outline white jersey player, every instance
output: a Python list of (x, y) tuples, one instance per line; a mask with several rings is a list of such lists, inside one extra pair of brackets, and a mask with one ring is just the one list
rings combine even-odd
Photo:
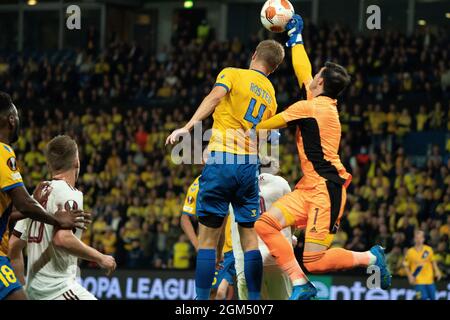
[[(19, 279), (24, 281), (23, 272), (23, 261), (20, 254), (25, 246), (27, 246), (27, 277), (25, 290), (29, 298), (35, 300), (94, 300), (97, 299), (77, 282), (78, 258), (96, 262), (101, 266), (111, 271), (115, 269), (115, 263), (114, 258), (103, 254), (81, 242), (82, 230), (62, 230), (56, 229), (51, 225), (47, 225), (31, 219), (19, 220), (15, 227), (10, 242), (10, 256), (12, 264), (18, 274)], [(46, 208), (49, 213), (53, 213), (61, 209), (70, 210), (83, 209), (83, 194), (74, 187), (78, 174), (79, 169), (78, 153), (75, 142), (69, 136), (58, 136), (48, 143), (47, 160), (54, 179), (48, 183), (43, 189), (37, 200)], [(76, 165), (72, 167), (57, 164), (64, 160), (61, 154), (67, 157), (72, 151)]]
[[(76, 283), (76, 279), (78, 266), (77, 261), (77, 257), (66, 252), (63, 248), (58, 246), (59, 236), (54, 237), (54, 230), (53, 226), (44, 224), (30, 219), (24, 219), (17, 222), (13, 233), (22, 240), (27, 242), (27, 280), (25, 290), (30, 299), (37, 300), (50, 300), (59, 298), (70, 297), (91, 300), (96, 298)], [(66, 181), (60, 180), (53, 180), (47, 188), (51, 188), (46, 205), (47, 211), (51, 213), (56, 212), (61, 205), (68, 210), (68, 208), (77, 209), (83, 209), (83, 194), (79, 191), (72, 188)], [(76, 230), (74, 234), (76, 238), (80, 239), (82, 234), (82, 230)]]
[[(258, 238), (259, 242), (259, 249), (261, 253), (263, 261), (263, 278), (261, 290), (261, 298), (264, 300), (287, 300), (291, 294), (292, 286), (290, 279), (278, 266), (275, 260), (271, 255), (267, 247), (262, 240)], [(284, 178), (268, 173), (263, 173), (259, 175), (260, 198), (261, 212), (265, 212), (273, 203), (285, 194), (289, 193), (291, 189), (288, 183)], [(235, 264), (238, 286), (239, 298), (242, 300), (247, 300), (247, 289), (244, 272), (244, 260), (242, 248), (240, 244), (239, 233), (237, 229), (236, 223), (232, 223), (232, 230), (233, 251), (235, 258)], [(290, 243), (294, 240), (290, 228), (286, 228), (281, 231)], [(230, 209), (230, 215), (234, 215), (231, 207)], [(230, 217), (233, 222), (235, 217)]]

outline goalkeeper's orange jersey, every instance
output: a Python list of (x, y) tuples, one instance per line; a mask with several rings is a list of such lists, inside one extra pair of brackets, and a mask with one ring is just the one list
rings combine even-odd
[[(343, 185), (348, 185), (351, 180), (351, 176), (346, 170), (342, 163), (338, 154), (341, 136), (341, 126), (337, 106), (337, 100), (331, 98), (326, 96), (318, 96), (313, 98), (309, 86), (312, 80), (311, 67), (309, 60), (303, 45), (297, 45), (293, 47), (292, 56), (295, 73), (299, 81), (305, 84), (307, 95), (307, 100), (300, 101), (294, 104), (282, 113), (284, 120), (289, 124), (293, 124), (297, 125), (296, 139), (302, 171), (304, 176), (300, 181), (298, 185), (308, 188), (313, 186), (324, 179)], [(310, 66), (305, 68), (306, 63)]]
[(220, 73), (217, 78), (215, 85), (224, 87), (228, 93), (221, 101), (214, 111), (213, 116), (214, 120), (212, 134), (209, 145), (209, 151), (215, 151), (226, 152), (236, 154), (257, 154), (257, 145), (255, 139), (250, 139), (249, 129), (255, 128), (258, 123), (271, 117), (276, 113), (277, 106), (274, 88), (267, 76), (258, 70), (233, 68), (225, 68)]
[(343, 185), (350, 179), (350, 176), (341, 162), (338, 153), (341, 135), (341, 127), (337, 107), (337, 101), (325, 96), (320, 96), (310, 100), (306, 100), (297, 102), (281, 113), (284, 119), (288, 125), (292, 124), (297, 126), (296, 140), (302, 171), (304, 175), (297, 186), (307, 187), (313, 187), (318, 183), (324, 179)]
[(267, 129), (278, 128), (286, 125), (293, 125), (297, 126), (296, 140), (302, 171), (304, 175), (297, 185), (297, 188), (312, 188), (324, 180), (329, 180), (341, 185), (348, 185), (351, 180), (351, 176), (346, 170), (340, 160), (338, 152), (341, 136), (341, 126), (337, 106), (337, 100), (324, 96), (313, 97), (309, 87), (312, 80), (311, 69), (311, 65), (303, 45), (295, 45), (292, 49), (292, 60), (295, 72), (300, 85), (301, 86), (305, 85), (307, 94), (307, 100), (303, 100), (293, 104), (283, 112), (277, 115), (278, 119), (271, 123), (272, 119), (260, 124), (257, 129)]

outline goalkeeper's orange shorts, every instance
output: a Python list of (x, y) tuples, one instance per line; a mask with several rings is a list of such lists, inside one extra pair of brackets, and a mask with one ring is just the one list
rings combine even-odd
[(333, 182), (324, 180), (312, 188), (298, 188), (282, 197), (272, 205), (281, 210), (286, 221), (285, 226), (295, 226), (299, 228), (305, 229), (305, 242), (315, 243), (329, 247), (333, 240), (334, 235), (338, 230), (343, 213), (346, 201), (346, 187)]

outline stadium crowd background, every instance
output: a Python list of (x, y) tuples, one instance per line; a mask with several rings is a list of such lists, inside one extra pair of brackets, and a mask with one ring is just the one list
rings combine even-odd
[[(0, 89), (11, 94), (22, 115), (22, 134), (16, 148), (26, 184), (31, 190), (40, 180), (48, 178), (43, 151), (47, 142), (57, 134), (66, 133), (77, 139), (81, 160), (81, 172), (78, 185), (85, 195), (85, 208), (94, 212), (95, 220), (82, 239), (105, 253), (115, 255), (120, 267), (133, 268), (192, 268), (195, 253), (182, 234), (179, 219), (187, 187), (200, 172), (202, 167), (191, 165), (174, 165), (170, 159), (170, 150), (164, 147), (164, 140), (171, 130), (187, 120), (214, 83), (215, 77), (224, 66), (247, 67), (250, 55), (259, 40), (255, 35), (246, 44), (236, 39), (226, 42), (215, 42), (212, 30), (204, 26), (197, 34), (176, 32), (171, 46), (154, 55), (146, 54), (135, 44), (129, 45), (112, 41), (106, 50), (99, 52), (90, 46), (75, 52), (66, 51), (0, 56)], [(357, 250), (366, 250), (376, 242), (387, 248), (389, 265), (395, 274), (402, 274), (401, 263), (405, 248), (412, 246), (414, 229), (419, 227), (427, 232), (427, 243), (433, 247), (441, 269), (448, 275), (450, 266), (449, 234), (450, 230), (450, 167), (448, 133), (450, 129), (450, 98), (449, 34), (440, 29), (432, 33), (422, 28), (410, 37), (394, 31), (357, 35), (339, 25), (305, 26), (305, 44), (315, 71), (327, 60), (333, 60), (347, 67), (353, 80), (340, 102), (339, 109), (343, 133), (340, 153), (345, 166), (353, 175), (344, 222), (332, 245)], [(286, 60), (276, 73), (270, 76), (276, 90), (280, 111), (303, 95), (295, 80), (288, 50)], [(424, 131), (448, 132), (446, 149), (430, 145), (426, 160), (410, 156), (405, 151), (403, 142), (409, 133)], [(293, 187), (301, 176), (293, 130), (283, 130), (281, 140), (281, 174)]]

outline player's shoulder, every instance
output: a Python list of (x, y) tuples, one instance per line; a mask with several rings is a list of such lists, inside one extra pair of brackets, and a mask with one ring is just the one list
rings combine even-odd
[(306, 109), (312, 109), (314, 105), (314, 102), (311, 100), (300, 100), (291, 105), (291, 107), (305, 110)]
[(239, 73), (239, 72), (244, 69), (242, 69), (233, 67), (227, 67), (223, 68), (220, 72), (220, 75), (223, 76), (225, 76), (225, 74), (235, 74)]
[(4, 158), (15, 157), (15, 153), (12, 147), (4, 143), (0, 142), (0, 156)]
[(196, 179), (192, 182), (191, 186), (193, 187), (195, 186), (196, 188), (199, 184), (199, 180), (201, 176), (200, 174), (199, 176), (195, 178)]
[(258, 79), (260, 84), (262, 84), (266, 87), (264, 89), (271, 91), (271, 93), (274, 93), (275, 91), (274, 87), (268, 76), (261, 71), (253, 69), (240, 69), (244, 71), (241, 72), (243, 72), (253, 79)]
[(67, 211), (71, 210), (82, 209), (83, 205), (83, 196), (82, 192), (73, 187), (63, 180), (52, 180), (50, 183), (52, 190), (49, 197), (50, 208), (56, 209), (60, 204)]
[(433, 253), (433, 248), (432, 247), (428, 245), (424, 245), (424, 251), (429, 251), (427, 252)]
[(55, 180), (50, 181), (50, 185), (52, 189), (52, 193), (56, 196), (61, 196), (65, 194), (75, 194), (82, 195), (81, 191), (78, 190), (70, 185), (70, 184), (63, 180), (53, 179)]
[(191, 184), (189, 187), (189, 192), (196, 192), (194, 191), (198, 190), (199, 186), (199, 182), (200, 176), (198, 176)]
[(289, 120), (293, 120), (291, 118), (296, 119), (294, 118), (301, 117), (312, 117), (314, 114), (314, 110), (313, 103), (309, 100), (299, 100), (288, 107), (283, 113), (286, 120), (286, 116), (290, 118)]

